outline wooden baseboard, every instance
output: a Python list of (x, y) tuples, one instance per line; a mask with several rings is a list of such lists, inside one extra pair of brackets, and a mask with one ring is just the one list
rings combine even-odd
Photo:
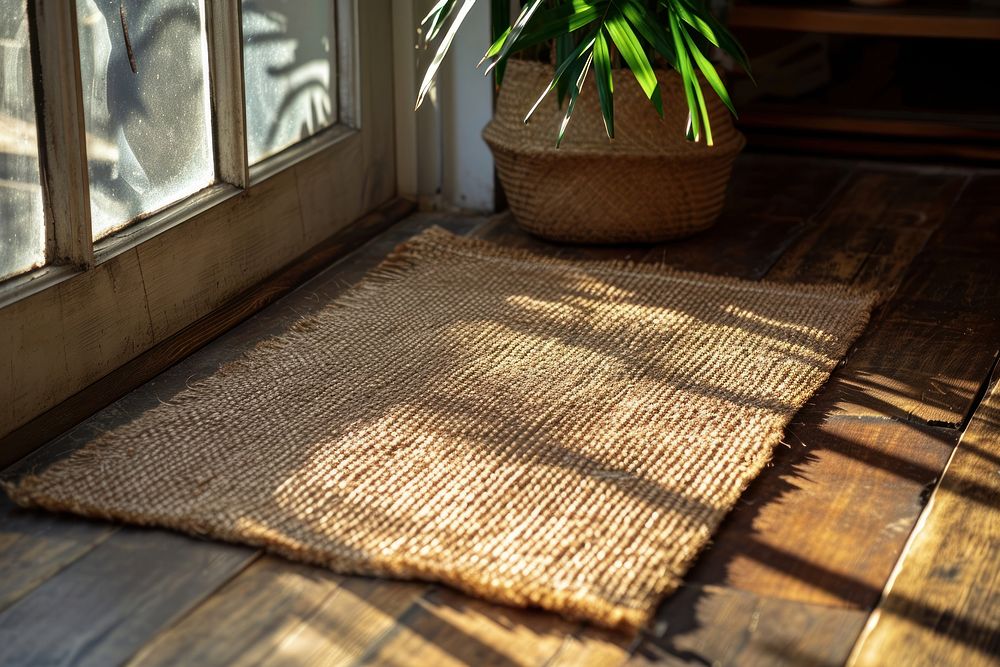
[(414, 202), (396, 198), (356, 221), (285, 266), (272, 276), (240, 294), (218, 309), (191, 324), (0, 439), (0, 469), (7, 467), (180, 361), (291, 291), (319, 272), (335, 260), (361, 245), (415, 210)]

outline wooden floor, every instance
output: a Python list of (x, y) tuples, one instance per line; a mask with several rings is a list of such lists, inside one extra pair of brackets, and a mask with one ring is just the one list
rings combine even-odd
[(82, 446), (93, 434), (128, 419), (238, 355), (251, 344), (330, 300), (404, 239), (431, 224), (560, 256), (622, 257), (753, 279), (849, 283), (881, 289), (886, 302), (834, 378), (793, 421), (769, 468), (755, 481), (688, 575), (685, 587), (663, 603), (654, 625), (635, 640), (567, 622), (547, 613), (492, 606), (436, 585), (339, 576), (242, 548), (175, 535), (19, 510), (0, 499), (0, 664), (338, 664), (605, 665), (684, 664), (837, 665), (1000, 664), (1000, 386), (996, 372), (1000, 340), (1000, 173), (748, 155), (738, 162), (729, 204), (715, 229), (692, 239), (651, 248), (559, 248), (526, 237), (506, 217), (479, 219), (415, 216), (389, 229), (289, 296), (98, 414), (6, 474), (15, 474)]

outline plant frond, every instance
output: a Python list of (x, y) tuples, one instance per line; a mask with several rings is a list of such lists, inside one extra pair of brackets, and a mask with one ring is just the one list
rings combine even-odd
[[(556, 89), (560, 107), (568, 100), (557, 138), (557, 145), (562, 141), (578, 97), (592, 66), (608, 137), (614, 137), (614, 70), (619, 66), (629, 70), (659, 115), (664, 115), (662, 94), (654, 68), (654, 62), (666, 63), (680, 74), (689, 115), (688, 138), (712, 143), (712, 131), (705, 96), (699, 80), (699, 74), (732, 113), (737, 113), (724, 83), (704, 50), (709, 43), (729, 55), (750, 74), (749, 60), (740, 44), (701, 0), (523, 0), (514, 21), (509, 0), (491, 0), (491, 44), (479, 65), (488, 62), (486, 73), (493, 73), (500, 86), (508, 58), (550, 44), (555, 75), (525, 118), (526, 123), (548, 94)], [(440, 40), (418, 94), (419, 107), (458, 31), (477, 0), (438, 0), (423, 22), (429, 40)]]

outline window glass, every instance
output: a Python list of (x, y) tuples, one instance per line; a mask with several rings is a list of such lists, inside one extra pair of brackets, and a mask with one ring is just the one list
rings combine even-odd
[(163, 208), (213, 183), (215, 173), (212, 140), (207, 61), (207, 42), (203, 8), (201, 0), (77, 0), (78, 22), (94, 238), (99, 238), (135, 219)]
[(331, 0), (242, 0), (246, 110), (248, 131), (248, 153), (250, 162), (255, 163), (334, 124), (337, 120), (336, 95), (335, 2)]
[(44, 264), (45, 258), (45, 230), (38, 162), (38, 151), (27, 17), (24, 0), (0, 0), (0, 280)]

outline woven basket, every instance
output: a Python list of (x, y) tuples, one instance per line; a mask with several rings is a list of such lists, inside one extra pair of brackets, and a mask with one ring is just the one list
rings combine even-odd
[(510, 61), (493, 120), (486, 127), (483, 135), (494, 154), (499, 177), (518, 223), (531, 233), (556, 241), (588, 243), (654, 242), (691, 235), (712, 225), (722, 207), (734, 160), (746, 141), (734, 127), (729, 111), (705, 85), (715, 146), (686, 141), (687, 107), (679, 74), (671, 70), (659, 70), (658, 75), (663, 93), (665, 117), (660, 119), (629, 72), (615, 72), (615, 140), (607, 140), (595, 86), (585, 86), (561, 147), (556, 150), (555, 141), (564, 111), (560, 109), (554, 91), (536, 112), (528, 126), (522, 122), (525, 115), (552, 78), (552, 66), (528, 61)]

